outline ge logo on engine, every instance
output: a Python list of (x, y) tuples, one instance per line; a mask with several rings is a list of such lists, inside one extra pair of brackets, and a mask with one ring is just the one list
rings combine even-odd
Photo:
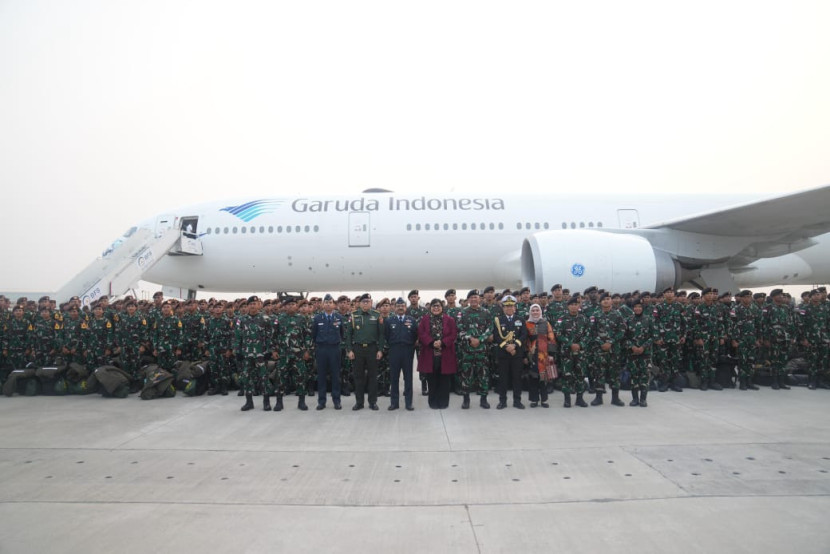
[(585, 271), (585, 267), (580, 264), (576, 263), (572, 265), (571, 270), (572, 275), (576, 277), (581, 277), (583, 276)]

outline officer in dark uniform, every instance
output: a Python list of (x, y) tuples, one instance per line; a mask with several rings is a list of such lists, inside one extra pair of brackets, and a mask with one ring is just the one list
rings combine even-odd
[(499, 371), (499, 403), (496, 409), (504, 409), (507, 404), (507, 392), (508, 382), (512, 382), (513, 396), (513, 408), (524, 409), (521, 399), (522, 392), (521, 377), (524, 363), (524, 346), (527, 340), (527, 330), (524, 320), (515, 315), (516, 305), (515, 297), (508, 295), (502, 301), (503, 312), (494, 318), (494, 343), (498, 349), (496, 355)]
[(383, 319), (379, 311), (371, 309), (372, 303), (371, 294), (365, 293), (360, 298), (360, 308), (351, 314), (351, 324), (346, 326), (346, 347), (349, 359), (353, 361), (353, 370), (355, 382), (355, 390), (356, 402), (352, 410), (361, 410), (364, 406), (364, 394), (368, 385), (369, 408), (373, 410), (378, 410), (377, 401), (377, 368), (384, 344)]
[(390, 402), (389, 410), (397, 410), (399, 406), (399, 376), (403, 371), (405, 408), (409, 411), (413, 411), (413, 359), (418, 331), (418, 322), (411, 316), (406, 313), (406, 303), (403, 298), (398, 298), (395, 304), (395, 313), (384, 320), (385, 339), (389, 349), (388, 357), (391, 377)]
[(315, 315), (312, 322), (312, 339), (316, 347), (318, 402), (316, 410), (323, 410), (326, 405), (326, 378), (329, 377), (332, 388), (331, 396), (336, 410), (341, 410), (340, 344), (344, 337), (345, 329), (344, 320), (335, 309), (335, 303), (333, 298), (330, 294), (326, 294), (322, 303), (323, 311)]

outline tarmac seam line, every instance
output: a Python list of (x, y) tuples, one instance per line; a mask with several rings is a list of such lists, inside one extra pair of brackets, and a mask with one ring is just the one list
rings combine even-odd
[(464, 504), (465, 512), (467, 516), (477, 549), (477, 553), (481, 554), (481, 546), (471, 517), (469, 504)]

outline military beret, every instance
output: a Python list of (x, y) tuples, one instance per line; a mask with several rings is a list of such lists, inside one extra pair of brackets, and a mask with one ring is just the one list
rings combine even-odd
[(762, 299), (766, 297), (766, 294), (762, 292), (757, 292), (759, 293), (754, 293), (753, 298), (756, 299)]
[(19, 304), (18, 304), (13, 307), (13, 311), (18, 311), (18, 310), (22, 311), (23, 310), (23, 306)]
[(409, 291), (408, 297), (417, 296), (419, 295), (419, 291), (416, 289)]
[(783, 290), (779, 288), (780, 289), (773, 289), (769, 294), (770, 297), (775, 297), (783, 294)]
[(675, 291), (676, 290), (672, 287), (667, 287), (661, 291), (664, 295), (666, 292), (670, 292), (674, 293)]
[(402, 297), (398, 297), (398, 298), (395, 303), (396, 305), (401, 304), (406, 304), (406, 300)]
[(697, 292), (693, 292), (688, 295), (689, 300), (690, 299), (695, 299), (700, 297), (701, 295)]
[(163, 297), (163, 292), (159, 291), (158, 291), (153, 294), (153, 298), (162, 297)]
[(579, 298), (576, 296), (574, 296), (567, 301), (567, 306), (574, 305), (574, 304), (579, 305), (580, 303)]
[(351, 299), (349, 297), (345, 295), (342, 295), (338, 297), (337, 302), (350, 302)]
[(597, 292), (597, 290), (598, 290), (596, 286), (590, 286), (584, 290), (583, 294), (586, 295), (587, 295), (593, 292)]
[(334, 299), (331, 294), (327, 293), (324, 297), (323, 300), (326, 301), (333, 301)]
[(546, 292), (542, 292), (538, 294), (539, 298), (546, 298), (548, 297), (548, 293)]
[(377, 305), (378, 307), (386, 305), (390, 305), (390, 301), (388, 298), (384, 298), (380, 300)]
[(746, 289), (745, 289), (736, 294), (736, 298), (739, 297), (745, 297), (752, 296), (752, 292), (750, 290)]
[(255, 302), (260, 300), (258, 296), (255, 295), (251, 295), (247, 300), (248, 303)]
[(651, 293), (647, 291), (643, 291), (640, 295), (640, 298), (647, 298), (645, 297), (651, 298)]
[(526, 293), (524, 292), (528, 292), (529, 294), (530, 290), (529, 287), (524, 287), (520, 289), (519, 293), (520, 295)]
[(504, 289), (501, 293), (502, 296), (509, 295), (513, 294), (512, 293), (512, 291), (508, 288), (506, 289)]
[(715, 290), (710, 287), (705, 287), (701, 292), (702, 295), (705, 295), (714, 292), (714, 291)]
[(553, 292), (556, 290), (562, 290), (562, 285), (560, 284), (554, 284), (551, 288), (551, 292)]
[(482, 292), (485, 294), (489, 292), (495, 292), (495, 290), (494, 286), (488, 286), (484, 288)]
[(610, 293), (604, 292), (600, 294), (599, 299), (600, 301), (606, 298), (611, 298), (611, 295), (609, 294)]
[(476, 289), (473, 289), (469, 291), (466, 296), (467, 299), (471, 298), (473, 296), (480, 296), (480, 292)]
[(515, 297), (511, 295), (506, 295), (502, 300), (502, 304), (505, 306), (514, 306), (517, 302)]
[(446, 298), (447, 297), (451, 295), (456, 295), (456, 290), (454, 289), (448, 289), (445, 293), (444, 297)]
[[(72, 296), (70, 299), (70, 301), (76, 300), (80, 300), (79, 296)], [(4, 296), (3, 298), (5, 298)]]
[(719, 294), (719, 289), (715, 287), (712, 288), (712, 293), (717, 294)]
[(731, 296), (732, 296), (730, 291), (727, 291), (725, 292), (719, 296), (719, 299), (728, 298), (726, 297), (731, 298)]
[(367, 293), (365, 293), (358, 297), (360, 302), (367, 301), (371, 301), (371, 294)]
[(826, 293), (826, 287), (824, 286), (822, 286), (817, 289), (822, 293)]
[(297, 303), (298, 301), (297, 297), (291, 296), (287, 296), (282, 298), (282, 300), (284, 304), (286, 304)]
[(820, 290), (818, 289), (813, 289), (810, 294), (813, 295), (820, 295), (822, 294)]
[(570, 294), (570, 290), (568, 289), (562, 289), (563, 294)]
[(47, 296), (43, 296), (37, 301), (40, 302), (49, 301), (50, 299), (48, 295)]
[(622, 298), (622, 297), (618, 292), (617, 294), (616, 292), (611, 295), (612, 299), (617, 298)]
[(682, 290), (680, 291), (678, 291), (676, 295), (679, 297), (685, 297), (687, 296), (687, 292)]

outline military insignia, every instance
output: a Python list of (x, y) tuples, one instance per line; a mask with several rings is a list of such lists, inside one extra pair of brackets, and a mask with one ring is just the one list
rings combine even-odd
[(81, 324), (81, 329), (88, 329), (88, 327), (86, 323), (84, 322), (82, 323)]
[(28, 327), (28, 331), (33, 331), (33, 328), (31, 324)]
[(60, 326), (57, 322), (54, 327), (55, 330), (59, 330), (60, 328)]
[(180, 330), (182, 328), (182, 324), (181, 321), (179, 321), (177, 322), (177, 326)]
[(200, 317), (200, 322), (203, 326), (205, 323), (204, 317), (203, 316), (201, 319)]
[(109, 322), (107, 322), (106, 326), (109, 330), (112, 326), (113, 325)]
[(142, 319), (141, 322), (142, 325), (146, 326), (146, 320)]

